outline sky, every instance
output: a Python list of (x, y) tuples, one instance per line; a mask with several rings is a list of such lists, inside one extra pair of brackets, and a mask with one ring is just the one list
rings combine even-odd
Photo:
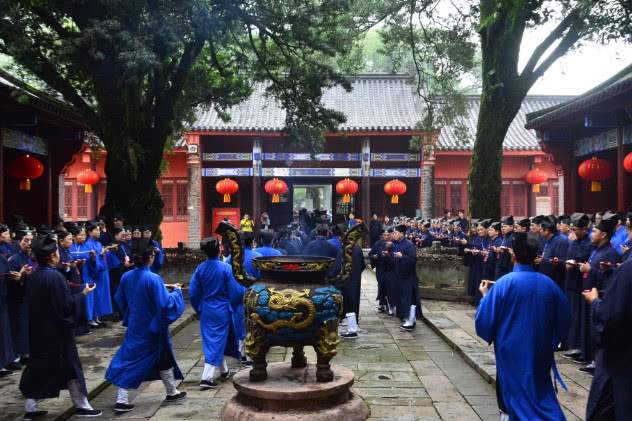
[[(587, 43), (577, 50), (568, 53), (556, 61), (534, 85), (529, 94), (552, 95), (578, 95), (601, 83), (628, 65), (632, 63), (632, 44), (612, 43), (605, 45), (594, 43)], [(537, 31), (528, 31), (525, 35), (521, 49), (521, 67), (541, 40), (547, 35), (549, 28), (542, 28)]]

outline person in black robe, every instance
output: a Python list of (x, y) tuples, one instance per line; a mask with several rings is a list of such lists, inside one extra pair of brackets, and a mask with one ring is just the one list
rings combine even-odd
[(459, 211), (458, 209), (458, 217), (455, 221), (459, 226), (461, 230), (461, 232), (466, 233), (469, 231), (469, 222), (465, 216), (464, 210), (460, 209)]
[(60, 390), (68, 389), (75, 408), (75, 416), (92, 417), (101, 415), (101, 411), (93, 409), (88, 401), (85, 381), (74, 338), (75, 316), (77, 312), (77, 303), (85, 299), (85, 296), (93, 291), (95, 287), (86, 286), (80, 293), (72, 294), (64, 276), (56, 269), (59, 263), (59, 256), (57, 238), (53, 235), (45, 235), (37, 238), (33, 247), (33, 252), (38, 262), (38, 269), (30, 275), (25, 290), (25, 297), (28, 304), (30, 323), (29, 327), (30, 355), (29, 362), (22, 374), (19, 386), (21, 392), (25, 398), (25, 421), (46, 415), (46, 411), (39, 411), (36, 400), (58, 397)]
[(483, 279), (486, 280), (493, 280), (495, 275), (498, 255), (495, 251), (502, 244), (502, 237), (500, 236), (501, 230), (501, 222), (495, 222), (490, 224), (488, 231), (488, 235), (489, 239), (488, 244), (488, 248), (483, 253), (484, 260)]
[(369, 224), (370, 242), (371, 246), (375, 245), (377, 242), (381, 240), (382, 235), (383, 231), (382, 227), (382, 223), (376, 214), (373, 214), (372, 218)]
[(598, 348), (595, 358), (596, 366), (588, 400), (586, 417), (588, 421), (603, 420), (626, 421), (632, 419), (632, 351), (632, 336), (629, 329), (632, 324), (632, 260), (628, 260), (621, 265), (613, 275), (602, 298), (597, 288), (593, 287), (590, 291), (584, 292), (584, 296), (592, 311), (592, 323), (595, 329), (599, 333), (597, 337)]
[[(80, 267), (82, 261), (74, 258), (70, 251), (73, 244), (73, 237), (79, 233), (79, 228), (75, 226), (71, 226), (73, 232), (63, 231), (57, 232), (60, 258), (58, 269), (66, 280), (70, 289), (71, 293), (75, 294), (83, 292), (84, 284), (82, 281)], [(87, 317), (85, 300), (81, 300), (76, 303), (75, 326), (75, 336), (81, 336), (90, 333)]]
[[(580, 271), (583, 275), (583, 280), (582, 291), (591, 290), (595, 288), (603, 293), (607, 287), (619, 257), (616, 251), (610, 243), (612, 234), (617, 222), (610, 219), (601, 218), (598, 223), (594, 226), (591, 235), (591, 241), (594, 248), (587, 262), (580, 265)], [(594, 359), (595, 332), (592, 323), (592, 312), (591, 308), (588, 304), (584, 303), (581, 315), (582, 321), (580, 335), (580, 345), (581, 355), (574, 360), (579, 363), (590, 363), (587, 365), (578, 369), (583, 372), (593, 373), (595, 368)]]
[(542, 254), (537, 257), (535, 262), (538, 267), (539, 272), (545, 274), (550, 278), (564, 291), (565, 269), (564, 263), (567, 258), (569, 244), (567, 238), (558, 232), (557, 227), (557, 222), (548, 216), (541, 224), (542, 230), (542, 237), (545, 241)]
[(386, 242), (390, 240), (390, 235), (388, 232), (384, 232), (381, 239), (380, 239), (374, 243), (369, 253), (370, 264), (373, 269), (375, 269), (377, 284), (378, 287), (376, 301), (379, 303), (376, 309), (379, 313), (383, 313), (387, 311), (388, 302), (387, 297), (387, 291), (383, 271), (382, 253), (385, 249)]
[(360, 307), (361, 285), (361, 277), (365, 267), (364, 256), (361, 248), (357, 245), (355, 245), (352, 252), (352, 267), (350, 279), (344, 285), (341, 290), (343, 297), (343, 312), (346, 316), (347, 320), (347, 331), (339, 335), (344, 338), (358, 338), (358, 324)]
[(506, 274), (511, 272), (513, 268), (512, 255), (513, 242), (514, 220), (512, 216), (501, 219), (502, 238), (500, 246), (496, 247), (495, 250), (497, 259), (494, 276), (495, 281)]
[(570, 218), (569, 224), (571, 231), (569, 235), (570, 240), (565, 267), (565, 292), (571, 308), (572, 317), (572, 321), (567, 340), (569, 351), (563, 355), (566, 358), (579, 358), (581, 354), (580, 347), (581, 342), (580, 337), (582, 318), (581, 319), (582, 308), (585, 304), (584, 299), (581, 294), (583, 290), (582, 286), (583, 282), (583, 276), (579, 269), (580, 264), (588, 261), (593, 249), (588, 233), (588, 228), (591, 220), (583, 213), (574, 213)]
[(9, 369), (7, 367), (14, 362), (14, 354), (10, 322), (6, 298), (8, 277), (7, 276), (9, 266), (7, 260), (4, 256), (0, 255), (0, 378), (14, 373)]
[(393, 243), (393, 249), (392, 256), (399, 285), (399, 301), (397, 309), (397, 315), (403, 322), (401, 329), (410, 331), (416, 327), (416, 318), (421, 315), (421, 308), (418, 281), (416, 271), (416, 248), (410, 241), (405, 238), (406, 229), (406, 225), (398, 225), (395, 229), (392, 235)]
[(476, 227), (476, 236), (471, 239), (464, 251), (464, 261), (469, 262), (468, 287), (468, 294), (472, 299), (472, 304), (477, 306), (482, 298), (479, 289), (480, 284), (484, 277), (485, 262), (484, 251), (488, 249), (489, 245), (488, 230), (490, 223), (487, 219), (479, 222)]
[(31, 261), (31, 245), (33, 238), (33, 231), (24, 226), (20, 226), (16, 233), (16, 240), (18, 247), (16, 251), (10, 258), (9, 262), (7, 297), (8, 308), (11, 326), (11, 332), (14, 350), (15, 360), (8, 368), (18, 370), (22, 368), (21, 366), (28, 361), (29, 348), (28, 339), (28, 312), (24, 289), (29, 276), (36, 265)]

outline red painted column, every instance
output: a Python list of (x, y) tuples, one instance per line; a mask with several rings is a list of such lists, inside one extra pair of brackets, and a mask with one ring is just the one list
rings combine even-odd
[(617, 159), (616, 166), (617, 188), (617, 211), (627, 212), (629, 203), (627, 199), (626, 178), (625, 170), (623, 166), (623, 161), (625, 157), (625, 153), (623, 141), (624, 131), (623, 125), (617, 128)]

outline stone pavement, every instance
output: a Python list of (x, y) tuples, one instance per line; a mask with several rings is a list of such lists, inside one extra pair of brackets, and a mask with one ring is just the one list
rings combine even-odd
[[(89, 395), (94, 397), (109, 385), (104, 379), (104, 374), (112, 357), (122, 341), (125, 329), (118, 323), (109, 323), (110, 327), (103, 329), (95, 329), (92, 334), (77, 338), (78, 349), (83, 368)], [(24, 411), (24, 403), (23, 398), (19, 391), (18, 386), (21, 374), (18, 372), (0, 379), (0, 421), (21, 419)], [(46, 400), (41, 403), (41, 409), (48, 410), (49, 414), (41, 420), (65, 419), (72, 413), (73, 408), (68, 391), (62, 391), (59, 398)], [(177, 333), (193, 320), (193, 313), (191, 308), (187, 307), (185, 313), (175, 322), (171, 326), (171, 333)]]
[[(496, 375), (495, 358), (493, 348), (475, 334), (474, 320), (475, 308), (467, 304), (437, 301), (424, 301), (422, 305), (426, 322), (444, 339), (482, 376), (491, 383), (495, 383)], [(568, 387), (568, 392), (559, 387), (558, 397), (568, 420), (583, 420), (585, 416), (586, 403), (592, 377), (577, 370), (579, 366), (561, 357), (558, 352), (556, 359), (558, 369), (564, 381)]]
[[(365, 271), (360, 322), (362, 334), (357, 340), (343, 340), (333, 362), (350, 368), (355, 372), (356, 380), (353, 390), (365, 399), (371, 408), (371, 420), (460, 420), (498, 420), (494, 389), (430, 328), (420, 322), (413, 333), (400, 331), (398, 320), (375, 314), (373, 300), (377, 291), (373, 272)], [(180, 404), (162, 405), (164, 390), (160, 382), (146, 383), (131, 396), (137, 409), (128, 414), (116, 417), (117, 420), (140, 419), (165, 420), (218, 420), (223, 404), (236, 393), (230, 382), (226, 382), (213, 391), (200, 391), (198, 386), (204, 361), (202, 357), (198, 323), (194, 322), (184, 329), (172, 339), (180, 366), (186, 377), (180, 388), (188, 392), (188, 399)], [(94, 406), (105, 411), (103, 419), (113, 419), (112, 407), (117, 389), (111, 385), (92, 400)], [(273, 348), (267, 359), (271, 362), (289, 360), (292, 354), (281, 348)], [(313, 363), (316, 357), (311, 348), (306, 348), (307, 359)], [(239, 369), (237, 362), (233, 360), (229, 364), (232, 368)]]

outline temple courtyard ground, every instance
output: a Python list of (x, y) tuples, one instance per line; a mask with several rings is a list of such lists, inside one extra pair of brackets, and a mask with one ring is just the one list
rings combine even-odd
[[(371, 410), (371, 420), (499, 420), (493, 383), (495, 378), (494, 349), (475, 336), (473, 323), (474, 308), (468, 305), (438, 301), (423, 301), (424, 320), (419, 320), (414, 332), (402, 332), (396, 319), (377, 314), (374, 309), (376, 286), (374, 272), (364, 271), (360, 322), (361, 334), (356, 340), (343, 340), (333, 363), (351, 368), (357, 377), (353, 390), (365, 399)], [(223, 404), (234, 395), (235, 391), (230, 381), (211, 391), (200, 391), (198, 386), (204, 362), (198, 323), (189, 309), (172, 327), (173, 342), (177, 358), (185, 377), (179, 388), (188, 392), (188, 399), (179, 404), (163, 405), (164, 389), (160, 381), (145, 383), (130, 396), (136, 406), (135, 410), (123, 416), (115, 416), (112, 409), (117, 389), (102, 380), (105, 369), (121, 341), (124, 331), (118, 324), (78, 339), (79, 349), (93, 406), (104, 411), (103, 420), (219, 420)], [(560, 390), (559, 397), (569, 421), (583, 419), (591, 377), (577, 371), (576, 365), (560, 358), (558, 365), (569, 391)], [(22, 399), (18, 391), (19, 373), (0, 379), (0, 420), (19, 420), (22, 413)], [(42, 402), (41, 407), (50, 411), (47, 420), (72, 418), (72, 406), (66, 391), (59, 398)], [(269, 362), (289, 360), (292, 353), (275, 347), (269, 355)], [(315, 354), (306, 348), (309, 361), (315, 361)], [(241, 369), (236, 361), (230, 361), (233, 369)]]

